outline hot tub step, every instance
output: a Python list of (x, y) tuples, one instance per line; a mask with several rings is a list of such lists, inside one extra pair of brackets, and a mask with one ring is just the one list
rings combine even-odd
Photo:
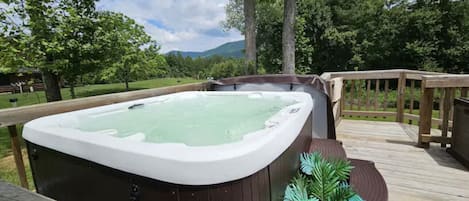
[(364, 200), (371, 201), (388, 201), (388, 192), (386, 184), (384, 179), (375, 167), (374, 163), (370, 161), (355, 159), (349, 159), (351, 164), (354, 168), (350, 175), (350, 182), (353, 188)]
[(309, 152), (320, 152), (323, 157), (328, 158), (335, 158), (342, 159), (346, 160), (346, 154), (341, 142), (336, 140), (328, 139), (313, 139), (311, 144), (310, 147)]

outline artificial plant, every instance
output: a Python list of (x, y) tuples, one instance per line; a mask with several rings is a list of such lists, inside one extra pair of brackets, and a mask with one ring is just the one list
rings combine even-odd
[(287, 187), (285, 193), (284, 201), (363, 201), (353, 190), (347, 181), (348, 178), (353, 167), (351, 166), (349, 161), (337, 159), (326, 159), (321, 156), (320, 153), (315, 152), (313, 153), (304, 153), (300, 156), (301, 166), (298, 174)]

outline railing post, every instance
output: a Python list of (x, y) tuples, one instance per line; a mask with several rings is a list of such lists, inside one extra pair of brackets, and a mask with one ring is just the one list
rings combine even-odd
[(419, 106), (420, 111), (419, 113), (420, 119), (419, 125), (418, 140), (418, 146), (422, 147), (427, 148), (429, 147), (429, 143), (423, 140), (423, 135), (430, 135), (432, 125), (432, 121), (433, 101), (434, 89), (432, 88), (426, 88), (425, 84), (425, 80), (423, 80), (422, 83), (421, 87), (422, 93), (420, 100), (420, 108)]
[(341, 93), (340, 106), (339, 113), (340, 117), (343, 117), (343, 111), (345, 110), (346, 96), (346, 83), (345, 83), (346, 81), (342, 79)]
[(25, 168), (22, 155), (20, 144), (18, 139), (18, 135), (16, 125), (11, 125), (13, 126), (8, 126), (9, 134), (10, 134), (11, 146), (16, 166), (18, 173), (21, 186), (27, 189), (28, 189), (28, 185)]
[(404, 116), (405, 98), (406, 78), (406, 76), (405, 72), (401, 72), (399, 78), (398, 82), (397, 97), (397, 107), (396, 122), (401, 122), (401, 124), (404, 120)]
[[(443, 105), (443, 110), (442, 121), (441, 130), (442, 137), (444, 137), (446, 138), (448, 133), (449, 127), (449, 120), (451, 107), (453, 98), (452, 96), (454, 89), (452, 88), (444, 88)], [(446, 148), (446, 144), (442, 142), (441, 145), (442, 148)]]

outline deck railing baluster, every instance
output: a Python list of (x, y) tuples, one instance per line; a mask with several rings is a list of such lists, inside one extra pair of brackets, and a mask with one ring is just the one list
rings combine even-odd
[(370, 97), (369, 99), (371, 88), (371, 80), (367, 80), (367, 87), (366, 91), (367, 89), (366, 96), (366, 110), (369, 111), (370, 107)]
[(386, 111), (387, 109), (388, 101), (389, 85), (389, 80), (385, 80), (384, 91), (384, 96), (383, 107), (383, 111)]
[(355, 83), (355, 80), (351, 80), (351, 84), (350, 99), (350, 110), (353, 110), (354, 100)]
[(25, 168), (21, 149), (21, 145), (18, 138), (18, 133), (16, 125), (10, 125), (12, 126), (8, 126), (8, 129), (10, 137), (11, 143), (11, 147), (17, 171), (18, 171), (19, 180), (22, 187), (27, 189), (29, 188), (26, 175), (26, 171)]
[[(412, 114), (413, 114), (414, 104), (414, 92), (415, 84), (415, 80), (411, 80), (410, 93), (409, 113)], [(409, 124), (412, 124), (412, 120), (410, 118), (409, 120)]]
[[(446, 88), (444, 89), (443, 102), (443, 108), (442, 114), (443, 114), (442, 118), (441, 133), (442, 137), (447, 137), (448, 131), (448, 125), (450, 113), (452, 102), (452, 96), (454, 89), (452, 88)], [(441, 147), (446, 148), (446, 144), (445, 143), (441, 143)]]
[(378, 98), (379, 90), (380, 80), (378, 79), (376, 79), (375, 83), (375, 87), (374, 102), (374, 110), (377, 111), (378, 111)]

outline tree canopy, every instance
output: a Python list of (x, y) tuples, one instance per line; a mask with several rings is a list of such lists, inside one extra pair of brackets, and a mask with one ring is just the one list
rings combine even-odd
[[(415, 1), (405, 0), (384, 1), (380, 0), (297, 0), (297, 12), (295, 29), (296, 51), (296, 73), (320, 73), (326, 71), (359, 70), (395, 68), (403, 68), (450, 72), (454, 73), (469, 72), (469, 2), (460, 0), (453, 1), (445, 0), (440, 1), (420, 0)], [(257, 15), (257, 27), (258, 61), (269, 73), (277, 73), (281, 71), (282, 45), (283, 0), (259, 1), (256, 8)], [(244, 26), (242, 17), (239, 13), (239, 0), (230, 0), (227, 8), (227, 20), (224, 25), (228, 28), (239, 28)]]
[(95, 6), (95, 0), (9, 0), (1, 4), (0, 25), (2, 32), (0, 36), (0, 62), (0, 71), (7, 72), (13, 72), (17, 69), (23, 67), (37, 68), (43, 72), (47, 97), (49, 101), (61, 100), (59, 81), (63, 79), (70, 87), (72, 97), (74, 97), (74, 87), (80, 77), (90, 74), (99, 74), (101, 80), (116, 80), (125, 82), (128, 89), (128, 82), (137, 76), (142, 77), (155, 76), (166, 72), (160, 68), (165, 65), (164, 57), (159, 54), (159, 45), (144, 31), (143, 26), (139, 25), (132, 19), (120, 13), (105, 11), (96, 11)]

